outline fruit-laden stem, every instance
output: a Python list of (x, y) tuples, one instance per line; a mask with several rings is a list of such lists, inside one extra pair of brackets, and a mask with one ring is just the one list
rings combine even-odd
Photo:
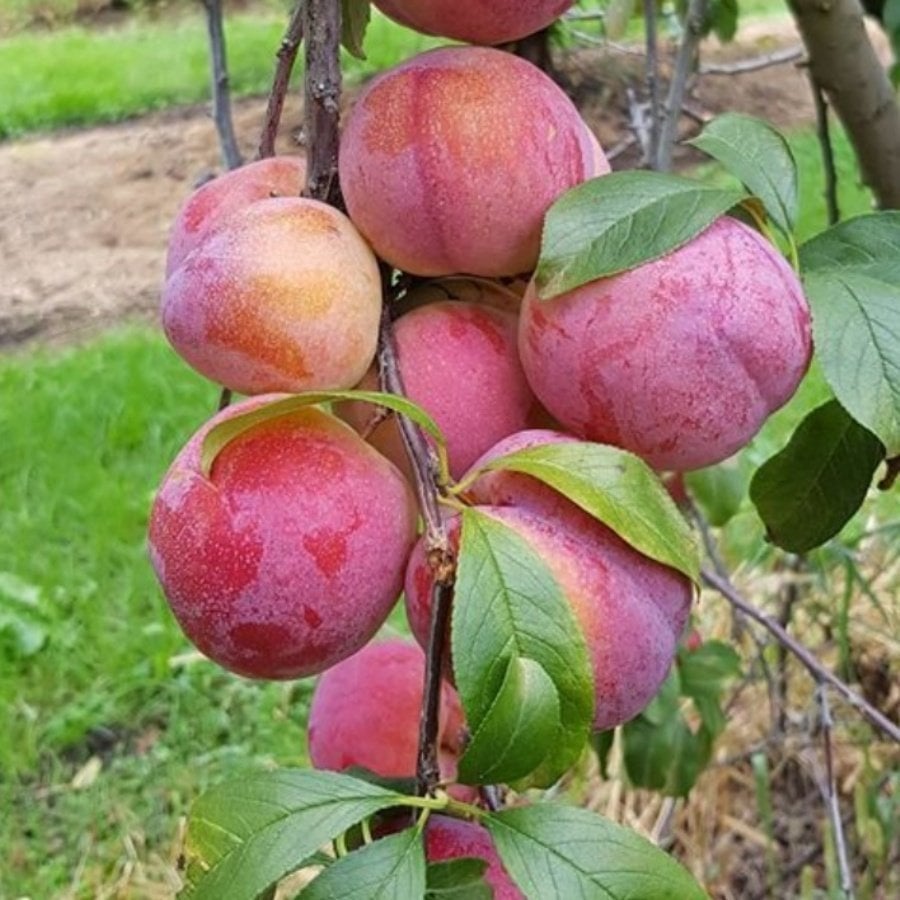
[(341, 0), (304, 0), (303, 28), (306, 40), (305, 51), (306, 66), (305, 79), (304, 118), (307, 153), (307, 183), (306, 196), (341, 207), (338, 179), (339, 124), (341, 85), (340, 49), (341, 31)]
[[(429, 564), (433, 575), (432, 614), (427, 648), (423, 702), (419, 725), (419, 744), (417, 760), (417, 792), (423, 795), (432, 793), (440, 779), (438, 740), (442, 678), (448, 647), (452, 591), (455, 575), (455, 562), (440, 509), (436, 458), (423, 433), (411, 420), (398, 414), (397, 420), (402, 439), (413, 470), (416, 490), (425, 524), (425, 538)], [(380, 386), (384, 392), (405, 396), (405, 391), (399, 366), (391, 316), (391, 307), (394, 299), (391, 287), (391, 272), (384, 266), (382, 272), (385, 288), (385, 301), (382, 313), (378, 349)]]
[(275, 144), (290, 78), (303, 36), (304, 0), (297, 0), (284, 36), (276, 55), (277, 61), (272, 86), (269, 93), (265, 118), (261, 133), (257, 156), (259, 160), (275, 155)]

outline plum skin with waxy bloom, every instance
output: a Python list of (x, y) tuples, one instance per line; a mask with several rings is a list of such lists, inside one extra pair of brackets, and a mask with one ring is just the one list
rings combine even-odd
[[(517, 315), (485, 304), (449, 300), (435, 302), (413, 309), (397, 320), (393, 329), (398, 363), (406, 395), (432, 416), (446, 438), (451, 476), (460, 477), (479, 456), (502, 438), (527, 427), (541, 411), (522, 370), (517, 351)], [(369, 424), (378, 411), (370, 404), (355, 402), (342, 404), (338, 412), (403, 472), (412, 474), (395, 419), (385, 420), (370, 431)], [(377, 391), (378, 377), (373, 368), (358, 387)]]
[(502, 51), (479, 47), (451, 47), (425, 52), (378, 76), (362, 91), (349, 117), (340, 142), (340, 181), (350, 216), (381, 258), (408, 273), (433, 276), (463, 273), (492, 277), (509, 276), (532, 270), (537, 262), (543, 218), (550, 205), (571, 187), (610, 170), (604, 154), (571, 101), (551, 79), (533, 65)]
[(250, 426), (219, 450), (207, 477), (201, 469), (203, 440), (215, 425), (264, 406), (273, 396), (249, 399), (220, 413), (199, 430), (178, 455), (163, 480), (150, 514), (149, 547), (152, 564), (175, 616), (187, 636), (206, 655), (231, 672), (253, 678), (288, 679), (317, 674), (359, 650), (382, 625), (401, 590), (404, 566), (415, 537), (417, 509), (407, 479), (345, 424), (319, 408), (307, 407)]
[[(416, 775), (420, 718), (423, 696), (425, 655), (417, 643), (396, 639), (370, 643), (351, 657), (328, 669), (318, 680), (310, 707), (308, 731), (309, 754), (314, 767), (338, 772), (357, 767), (363, 768), (385, 778), (412, 778)], [(437, 740), (443, 779), (452, 780), (456, 775), (456, 762), (462, 748), (463, 713), (456, 691), (448, 684), (442, 683)]]
[(538, 300), (534, 281), (525, 294), (520, 320), (519, 349), (523, 367), (536, 396), (563, 427), (583, 438), (618, 446), (636, 453), (658, 470), (686, 471), (706, 467), (730, 456), (750, 441), (767, 417), (792, 397), (809, 365), (812, 350), (809, 308), (798, 278), (780, 253), (758, 233), (730, 217), (722, 217), (691, 241), (663, 257), (548, 300)]
[(518, 40), (547, 27), (573, 5), (576, 0), (374, 0), (375, 5), (384, 13), (401, 24), (421, 32), (470, 43), (496, 45)]

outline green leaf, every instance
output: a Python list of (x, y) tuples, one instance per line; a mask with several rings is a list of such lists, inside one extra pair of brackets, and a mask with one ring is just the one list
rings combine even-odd
[(761, 200), (772, 219), (787, 235), (792, 233), (799, 209), (798, 169), (788, 142), (776, 129), (762, 120), (740, 113), (727, 113), (717, 117), (705, 127), (699, 136), (689, 142), (720, 162)]
[(429, 863), (426, 872), (426, 900), (491, 900), (493, 892), (489, 885), (483, 880), (488, 864), (484, 859), (462, 857), (450, 860)]
[(560, 729), (560, 703), (553, 681), (539, 664), (527, 658), (513, 657), (509, 662), (505, 677), (491, 706), (473, 734), (459, 765), (458, 780), (465, 784), (507, 783), (527, 776), (540, 766)]
[(377, 811), (402, 803), (403, 796), (353, 778), (335, 773), (285, 769), (273, 772), (248, 775), (212, 789), (197, 800), (190, 816), (186, 840), (189, 880), (183, 895), (186, 900), (250, 900), (299, 867), (324, 844)]
[(490, 815), (485, 821), (506, 869), (526, 896), (537, 898), (632, 898), (636, 900), (704, 900), (707, 896), (687, 871), (671, 857), (633, 831), (614, 824), (587, 810), (548, 804), (537, 804)]
[(423, 896), (426, 884), (426, 864), (422, 835), (417, 828), (410, 828), (402, 832), (380, 839), (338, 859), (310, 883), (299, 895), (302, 900), (407, 900)]
[(711, 27), (721, 42), (730, 42), (735, 36), (737, 29), (739, 10), (737, 0), (713, 0), (709, 12), (708, 19)]
[(734, 648), (720, 641), (711, 640), (703, 642), (696, 650), (679, 650), (677, 670), (679, 674), (681, 694), (693, 698), (708, 697), (717, 698), (721, 695), (725, 682), (740, 675), (741, 669), (741, 658)]
[(635, 786), (660, 792), (669, 796), (684, 797), (690, 792), (711, 757), (712, 747), (711, 736), (702, 729), (695, 735), (679, 712), (659, 723), (653, 723), (641, 716), (625, 724), (623, 728), (624, 763), (629, 779)]
[(452, 651), (456, 682), (471, 731), (476, 735), (490, 713), (513, 659), (534, 660), (550, 678), (558, 695), (560, 725), (557, 733), (542, 749), (546, 759), (534, 783), (551, 784), (578, 759), (587, 741), (594, 713), (594, 694), (591, 669), (584, 636), (569, 605), (550, 570), (527, 541), (504, 523), (473, 508), (462, 512), (462, 530), (452, 616)]
[(597, 756), (601, 775), (604, 779), (608, 778), (608, 765), (609, 755), (614, 744), (616, 728), (593, 733), (591, 739), (591, 743)]
[(750, 496), (767, 529), (769, 538), (780, 547), (793, 553), (804, 553), (822, 544), (840, 531), (862, 504), (874, 473), (884, 455), (884, 448), (877, 438), (851, 418), (835, 399), (814, 410), (801, 422), (785, 448), (760, 467), (751, 482)]
[(813, 335), (817, 354), (826, 378), (839, 401), (856, 420), (880, 438), (890, 457), (900, 453), (900, 210), (862, 216), (848, 220), (824, 232), (802, 246), (800, 250), (801, 267), (813, 315)]
[(696, 582), (699, 578), (699, 551), (691, 529), (655, 473), (645, 462), (635, 455), (615, 447), (585, 442), (566, 442), (532, 447), (493, 460), (480, 471), (503, 469), (521, 472), (541, 480), (611, 528), (625, 541), (648, 557), (678, 570)]
[(416, 404), (404, 397), (380, 392), (349, 390), (311, 392), (290, 396), (226, 419), (215, 426), (205, 436), (201, 450), (201, 472), (208, 476), (219, 453), (235, 438), (257, 425), (292, 413), (307, 406), (338, 401), (361, 401), (383, 406), (405, 416), (417, 424), (434, 439), (441, 454), (445, 453), (446, 441), (438, 426), (429, 414)]
[(367, 59), (363, 48), (364, 44), (365, 34), (371, 18), (371, 11), (370, 0), (341, 0), (342, 24), (342, 44), (350, 54), (359, 59)]
[(672, 175), (642, 171), (629, 171), (609, 174), (586, 182), (570, 190), (554, 203), (546, 216), (541, 255), (536, 274), (539, 298), (547, 300), (600, 278), (615, 274), (659, 258), (685, 244), (747, 195), (741, 190), (722, 188)]
[(723, 527), (738, 513), (749, 486), (751, 472), (743, 456), (737, 456), (713, 466), (685, 473), (684, 478), (690, 493), (702, 510), (709, 523), (715, 527)]

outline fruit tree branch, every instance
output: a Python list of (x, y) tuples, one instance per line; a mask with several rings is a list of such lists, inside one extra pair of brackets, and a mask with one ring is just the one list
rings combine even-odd
[(243, 162), (236, 140), (231, 113), (229, 79), (226, 53), (221, 0), (202, 0), (206, 12), (207, 26), (209, 38), (212, 82), (213, 116), (224, 161), (228, 169), (238, 168)]
[(653, 166), (659, 154), (660, 130), (659, 64), (658, 55), (657, 28), (657, 0), (644, 0), (644, 14), (646, 59), (645, 78), (650, 104), (650, 121), (649, 146), (644, 148), (644, 159)]
[(834, 770), (832, 740), (833, 721), (825, 685), (819, 683), (817, 692), (820, 709), (820, 718), (822, 731), (825, 772), (824, 780), (820, 786), (832, 826), (832, 830), (842, 890), (846, 900), (853, 900), (854, 896), (853, 880), (847, 852), (847, 843), (838, 798), (836, 780)]
[(824, 191), (829, 225), (835, 225), (840, 219), (840, 215), (837, 197), (837, 174), (833, 147), (830, 133), (828, 104), (824, 93), (814, 76), (810, 73), (810, 83), (816, 112), (817, 134), (823, 159), (824, 179)]
[(715, 590), (746, 616), (764, 627), (802, 663), (817, 683), (830, 685), (874, 727), (896, 742), (900, 744), (900, 728), (892, 722), (877, 709), (821, 664), (808, 649), (797, 641), (777, 622), (754, 606), (740, 594), (731, 581), (705, 568), (702, 572), (702, 581)]
[[(455, 575), (455, 559), (450, 547), (440, 508), (436, 457), (420, 428), (404, 416), (397, 415), (397, 422), (413, 472), (420, 507), (425, 523), (425, 539), (429, 565), (433, 575), (432, 610), (426, 658), (426, 665), (422, 712), (419, 725), (419, 746), (417, 760), (417, 791), (424, 795), (432, 792), (440, 780), (438, 743), (441, 685), (448, 647), (452, 594)], [(384, 392), (405, 396), (393, 332), (391, 309), (394, 298), (390, 285), (390, 273), (384, 266), (385, 301), (382, 313), (378, 350), (380, 385)]]
[(340, 52), (341, 28), (341, 0), (306, 0), (303, 4), (303, 29), (306, 41), (306, 58), (304, 117), (307, 146), (307, 196), (341, 207), (338, 180), (338, 156), (341, 79)]
[(285, 33), (276, 55), (277, 61), (271, 89), (269, 93), (266, 112), (257, 153), (259, 159), (274, 156), (276, 139), (291, 75), (303, 36), (304, 0), (298, 0), (290, 19)]
[(677, 53), (674, 72), (668, 94), (660, 134), (656, 160), (651, 160), (652, 168), (662, 171), (667, 171), (671, 168), (672, 154), (677, 137), (677, 130), (688, 80), (695, 66), (706, 12), (707, 0), (689, 0), (684, 22), (684, 32)]

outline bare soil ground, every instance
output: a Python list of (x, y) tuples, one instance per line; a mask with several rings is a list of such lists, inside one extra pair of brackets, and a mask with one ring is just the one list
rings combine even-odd
[[(219, 162), (215, 131), (205, 106), (164, 112), (114, 126), (68, 131), (0, 145), (0, 351), (37, 343), (68, 343), (124, 321), (149, 319), (155, 314), (161, 282), (168, 228), (180, 203), (196, 183), (216, 171)], [(733, 108), (760, 116), (786, 129), (811, 123), (814, 114), (805, 75), (796, 65), (789, 64), (732, 77), (703, 76), (693, 89), (689, 109), (707, 115)], [(585, 115), (607, 149), (629, 134), (624, 86), (628, 79), (640, 84), (641, 59), (628, 51), (591, 50), (578, 53), (563, 61), (562, 68)], [(736, 42), (723, 47), (712, 41), (704, 56), (706, 61), (743, 59), (799, 43), (790, 19), (747, 24)], [(263, 117), (265, 100), (257, 97), (235, 104), (236, 131), (244, 138), (244, 153), (251, 157)], [(296, 149), (295, 135), (302, 113), (295, 107), (287, 112), (279, 149), (286, 152)], [(634, 153), (622, 155), (615, 164), (624, 168), (635, 164)], [(679, 159), (682, 164), (692, 161), (684, 152)]]

